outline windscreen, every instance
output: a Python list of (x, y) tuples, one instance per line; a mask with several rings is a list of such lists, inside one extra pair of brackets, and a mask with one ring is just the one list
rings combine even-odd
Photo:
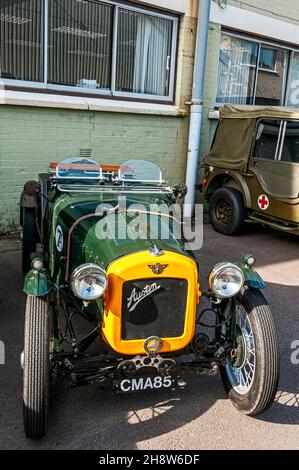
[(143, 160), (130, 160), (123, 163), (120, 168), (119, 175), (120, 179), (127, 181), (145, 182), (158, 183), (163, 183), (161, 171), (159, 167), (155, 164), (149, 161)]
[(96, 161), (86, 158), (80, 158), (73, 157), (64, 160), (57, 165), (56, 170), (56, 178), (71, 179), (77, 178), (80, 179), (102, 179), (102, 171), (100, 165)]

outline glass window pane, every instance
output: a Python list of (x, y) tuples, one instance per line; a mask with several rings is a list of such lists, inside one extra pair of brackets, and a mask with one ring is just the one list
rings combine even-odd
[(299, 121), (289, 121), (287, 123), (285, 136), (284, 141), (281, 158), (281, 161), (292, 163), (299, 163)]
[(277, 153), (278, 147), (278, 139), (280, 131), (282, 125), (282, 121), (278, 120), (262, 120), (259, 125), (256, 136), (256, 141), (254, 153), (254, 158), (258, 158), (269, 159), (274, 160)]
[(113, 7), (96, 2), (76, 0), (49, 0), (49, 53), (48, 79), (50, 83), (93, 88), (109, 89), (111, 85), (111, 60), (112, 38)]
[(285, 92), (289, 53), (281, 48), (269, 49), (262, 47), (261, 50), (261, 59), (257, 82), (256, 97), (255, 104), (269, 106), (283, 105)]
[(165, 96), (169, 96), (169, 80), (171, 64), (171, 57), (172, 35), (173, 22), (170, 20), (123, 9), (119, 9), (119, 22), (117, 48), (117, 57), (116, 90), (118, 91)]
[(32, 81), (43, 81), (43, 40), (43, 27), (42, 0), (0, 0), (0, 77), (2, 78)]
[(254, 96), (254, 86), (258, 53), (258, 45), (253, 42), (225, 35), (222, 35), (220, 53), (218, 75), (218, 80), (217, 103), (246, 104), (253, 104)]
[(260, 56), (259, 67), (268, 70), (275, 70), (276, 60), (276, 50), (271, 48), (261, 47)]
[(290, 78), (289, 83), (287, 101), (286, 99), (287, 106), (294, 107), (299, 107), (299, 52), (294, 52), (293, 57), (292, 64), (291, 62)]

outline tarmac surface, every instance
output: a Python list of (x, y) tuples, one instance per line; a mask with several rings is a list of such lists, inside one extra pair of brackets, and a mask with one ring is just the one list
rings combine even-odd
[(22, 425), (22, 372), (20, 366), (20, 354), (23, 348), (23, 325), (25, 296), (22, 292), (22, 276), (20, 270), (20, 243), (13, 240), (0, 240), (0, 340), (5, 343), (6, 365), (0, 365), (0, 449), (175, 449), (179, 450), (208, 449), (299, 449), (299, 365), (291, 364), (292, 342), (299, 339), (299, 259), (299, 238), (249, 224), (245, 234), (237, 237), (225, 237), (215, 233), (209, 225), (204, 226), (204, 245), (198, 256), (201, 277), (204, 289), (209, 271), (215, 263), (224, 260), (235, 261), (242, 255), (249, 252), (257, 258), (256, 268), (268, 283), (265, 292), (274, 315), (279, 335), (281, 355), (281, 375), (278, 394), (272, 408), (257, 418), (251, 418), (240, 414), (226, 397), (219, 377), (188, 375), (185, 387), (170, 391), (140, 392), (130, 395), (115, 395), (100, 390), (98, 386), (83, 387), (72, 389), (64, 382), (57, 384), (52, 394), (52, 409), (47, 437), (37, 442), (28, 441), (24, 436)]

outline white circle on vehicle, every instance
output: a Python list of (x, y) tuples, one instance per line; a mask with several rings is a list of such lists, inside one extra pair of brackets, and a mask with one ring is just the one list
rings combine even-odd
[(63, 248), (63, 243), (64, 245), (63, 238), (63, 233), (62, 229), (60, 225), (59, 224), (56, 228), (55, 239), (56, 243), (56, 247), (59, 252), (62, 252)]
[(267, 210), (269, 207), (270, 203), (269, 198), (265, 195), (260, 195), (258, 198), (258, 205), (261, 210)]

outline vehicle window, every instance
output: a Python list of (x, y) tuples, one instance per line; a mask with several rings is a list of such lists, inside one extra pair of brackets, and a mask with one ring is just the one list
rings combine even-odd
[(278, 120), (264, 120), (259, 123), (256, 135), (256, 141), (254, 153), (254, 158), (258, 158), (269, 159), (274, 160), (276, 156), (278, 148), (278, 142), (282, 121)]
[(293, 163), (299, 163), (299, 121), (288, 121), (286, 124), (285, 134), (280, 160), (283, 161)]

